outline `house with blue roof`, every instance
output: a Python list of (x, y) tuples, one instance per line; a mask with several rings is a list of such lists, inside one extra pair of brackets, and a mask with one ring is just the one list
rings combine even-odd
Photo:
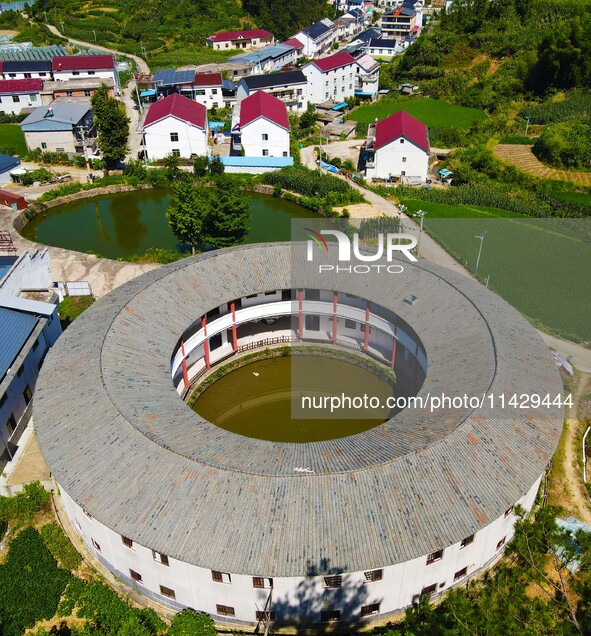
[(252, 74), (269, 73), (280, 69), (283, 67), (295, 64), (298, 54), (295, 48), (289, 44), (280, 43), (235, 56), (227, 60), (232, 63), (250, 64)]
[(36, 148), (56, 152), (64, 152), (70, 154), (84, 154), (84, 145), (92, 151), (96, 153), (94, 121), (92, 107), (89, 103), (84, 103), (65, 98), (59, 98), (49, 106), (42, 106), (37, 108), (20, 123), (29, 150)]
[[(56, 305), (13, 296), (0, 296), (0, 473), (3, 473), (16, 454), (21, 437), (31, 417), (31, 404), (38, 374), (47, 353), (61, 333), (61, 328)], [(0, 275), (4, 274), (0, 284), (11, 272), (15, 264), (2, 261), (0, 265)], [(0, 479), (0, 494), (8, 495), (7, 484), (4, 475)]]
[(10, 155), (0, 154), (0, 185), (10, 182), (10, 172), (16, 168), (20, 165), (20, 159), (17, 158)]
[(293, 36), (304, 45), (303, 54), (307, 57), (316, 57), (329, 50), (333, 43), (337, 41), (338, 37), (338, 31), (336, 25), (330, 19), (326, 18), (316, 22)]

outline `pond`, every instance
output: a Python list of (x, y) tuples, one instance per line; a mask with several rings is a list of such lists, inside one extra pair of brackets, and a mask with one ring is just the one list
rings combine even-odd
[[(302, 395), (313, 399), (315, 407), (323, 397), (347, 395), (353, 397), (365, 394), (378, 397), (383, 405), (396, 391), (394, 385), (362, 366), (353, 362), (312, 355), (298, 355), (259, 360), (229, 372), (206, 389), (196, 400), (192, 407), (200, 415), (223, 429), (249, 437), (280, 442), (310, 442), (338, 438), (366, 431), (382, 423), (394, 414), (386, 410), (365, 408), (334, 410), (331, 416), (330, 408), (304, 410), (300, 408)], [(299, 419), (301, 414), (312, 419)]]
[[(138, 190), (130, 192), (94, 197), (58, 206), (38, 215), (25, 226), (20, 233), (27, 239), (44, 244), (78, 251), (95, 253), (107, 258), (118, 258), (144, 254), (150, 248), (160, 248), (174, 251), (182, 248), (169, 226), (165, 214), (170, 198), (167, 190)], [(246, 243), (291, 240), (291, 219), (318, 217), (315, 213), (290, 201), (262, 194), (245, 192), (244, 196), (248, 199), (251, 218)]]

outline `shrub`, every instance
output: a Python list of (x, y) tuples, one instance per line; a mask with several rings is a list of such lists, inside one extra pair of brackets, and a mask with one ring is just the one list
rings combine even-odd
[(168, 631), (168, 636), (216, 636), (216, 632), (213, 620), (206, 614), (197, 612), (192, 609), (185, 609), (175, 616)]
[(51, 172), (44, 168), (39, 169), (35, 170), (19, 175), (19, 179), (20, 183), (24, 186), (29, 186), (36, 182), (44, 183), (50, 181), (53, 176)]
[(155, 188), (165, 188), (170, 186), (168, 175), (166, 170), (154, 169), (147, 171), (147, 182)]
[(4, 636), (21, 636), (26, 629), (34, 626), (37, 621), (50, 619), (55, 613), (61, 596), (70, 578), (68, 573), (58, 568), (56, 562), (45, 546), (38, 532), (32, 528), (26, 528), (11, 541), (6, 562), (0, 566), (0, 632)]
[(53, 522), (42, 527), (40, 531), (41, 536), (45, 545), (62, 568), (66, 570), (72, 571), (77, 569), (82, 559), (81, 556), (74, 547), (57, 522)]
[(67, 296), (58, 306), (58, 314), (63, 326), (67, 326), (76, 318), (94, 303), (95, 299), (91, 296)]
[(83, 185), (74, 181), (73, 183), (68, 183), (46, 192), (41, 195), (38, 200), (41, 202), (48, 201), (65, 196), (77, 193), (84, 189)]
[(591, 165), (591, 125), (574, 121), (569, 121), (550, 125), (545, 128), (543, 134), (536, 141), (533, 148), (534, 152), (539, 159), (551, 165), (561, 168), (578, 168), (589, 169)]
[(30, 522), (34, 515), (41, 510), (50, 498), (50, 493), (44, 489), (40, 482), (36, 481), (25, 485), (22, 491), (11, 497), (6, 497), (0, 496), (0, 520), (7, 521), (16, 520), (24, 522)]

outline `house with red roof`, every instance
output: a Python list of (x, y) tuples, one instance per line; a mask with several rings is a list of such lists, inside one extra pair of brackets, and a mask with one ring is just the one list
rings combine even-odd
[(144, 148), (149, 160), (161, 159), (172, 154), (180, 157), (189, 158), (194, 155), (199, 155), (203, 156), (208, 154), (208, 136), (207, 111), (205, 106), (179, 94), (175, 93), (152, 103), (146, 115), (143, 127), (144, 131)]
[(263, 29), (254, 29), (252, 30), (244, 30), (218, 33), (210, 36), (206, 39), (206, 44), (216, 50), (246, 49), (259, 48), (274, 44), (274, 36), (269, 32)]
[(366, 178), (371, 179), (385, 179), (398, 178), (404, 183), (424, 183), (427, 179), (430, 148), (427, 127), (421, 122), (406, 112), (401, 110), (380, 121), (369, 126), (366, 148)]
[(43, 87), (43, 79), (34, 79), (0, 80), (0, 113), (13, 114), (17, 114), (27, 110), (30, 112), (35, 108), (41, 105), (41, 94)]
[(235, 127), (234, 133), (239, 132), (244, 155), (248, 157), (290, 157), (290, 128), (286, 105), (283, 101), (263, 91), (259, 90), (241, 101), (238, 128)]
[(51, 61), (53, 78), (56, 81), (67, 81), (87, 78), (112, 80), (117, 94), (120, 92), (119, 82), (113, 55), (72, 55), (70, 56), (61, 56), (53, 57)]
[(207, 72), (205, 73), (196, 73), (192, 87), (193, 98), (197, 102), (204, 105), (208, 109), (213, 107), (220, 108), (224, 107), (224, 100), (222, 92), (223, 82), (221, 73), (217, 72)]
[(330, 100), (342, 102), (349, 98), (354, 96), (356, 87), (357, 63), (354, 57), (344, 50), (329, 56), (317, 59), (304, 66), (302, 70), (308, 80), (308, 101), (317, 104)]

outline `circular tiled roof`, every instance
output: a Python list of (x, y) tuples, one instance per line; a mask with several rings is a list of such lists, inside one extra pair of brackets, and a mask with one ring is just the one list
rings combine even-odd
[[(340, 571), (357, 571), (406, 561), (462, 540), (501, 515), (533, 486), (551, 457), (559, 439), (563, 414), (558, 406), (520, 411), (510, 407), (490, 409), (487, 399), (482, 408), (425, 412), (408, 408), (374, 429), (345, 438), (300, 444), (256, 440), (228, 432), (204, 420), (180, 399), (171, 380), (170, 359), (183, 331), (212, 308), (250, 294), (278, 289), (320, 287), (307, 268), (293, 267), (295, 245), (274, 242), (210, 252), (150, 272), (122, 286), (97, 302), (70, 326), (47, 357), (35, 390), (34, 417), (40, 448), (54, 476), (67, 494), (103, 524), (143, 545), (186, 562), (222, 571), (269, 576), (301, 576), (322, 559)], [(359, 296), (393, 311), (416, 331), (427, 353), (430, 368), (418, 395), (561, 394), (562, 387), (555, 364), (535, 330), (509, 305), (478, 283), (426, 262), (404, 262), (404, 274), (366, 277), (325, 274), (321, 287)], [(294, 467), (311, 467), (315, 474), (295, 472)], [(413, 305), (403, 302), (410, 294), (418, 299)]]

